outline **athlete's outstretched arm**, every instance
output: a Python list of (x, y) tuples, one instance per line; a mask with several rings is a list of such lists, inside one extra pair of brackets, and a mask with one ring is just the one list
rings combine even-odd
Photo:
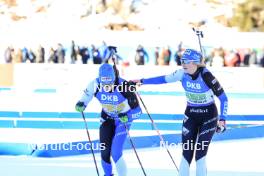
[(96, 80), (92, 80), (94, 81), (91, 81), (83, 92), (82, 96), (79, 101), (79, 102), (83, 102), (85, 105), (86, 107), (92, 99), (94, 95), (94, 94), (96, 91), (98, 87), (99, 89), (98, 85), (99, 85)]
[(150, 78), (144, 79), (146, 78), (144, 78), (139, 81), (143, 84), (161, 84), (174, 82), (179, 81), (181, 80), (184, 73), (183, 69), (178, 69), (180, 70), (177, 70), (171, 74), (167, 75), (161, 76)]

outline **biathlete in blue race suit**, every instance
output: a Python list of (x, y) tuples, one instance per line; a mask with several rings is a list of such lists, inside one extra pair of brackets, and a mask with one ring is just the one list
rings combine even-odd
[[(205, 160), (210, 142), (215, 132), (223, 132), (226, 128), (225, 120), (227, 116), (228, 102), (226, 94), (218, 81), (208, 69), (202, 63), (202, 55), (198, 51), (191, 49), (186, 49), (181, 59), (183, 69), (176, 70), (176, 71), (170, 75), (160, 76), (152, 78), (137, 80), (132, 80), (136, 83), (141, 84), (161, 84), (181, 81), (187, 100), (187, 106), (184, 115), (182, 131), (183, 157), (182, 158), (179, 171), (181, 176), (189, 176), (190, 165), (195, 151), (196, 167), (196, 176), (207, 176), (206, 162)], [(214, 99), (214, 95), (217, 96), (220, 101), (220, 115), (218, 115), (218, 111)]]
[(112, 169), (111, 156), (116, 165), (117, 172), (119, 176), (127, 176), (127, 169), (126, 164), (122, 156), (123, 146), (127, 136), (126, 125), (129, 130), (132, 121), (139, 118), (142, 112), (137, 99), (135, 92), (136, 87), (125, 80), (119, 77), (117, 72), (112, 65), (105, 63), (100, 66), (99, 71), (99, 77), (89, 83), (83, 94), (81, 98), (77, 103), (75, 107), (78, 112), (83, 112), (88, 104), (94, 96), (98, 99), (102, 106), (100, 132), (100, 143), (105, 146), (103, 150), (101, 150), (101, 162), (104, 172), (105, 176), (112, 176), (113, 174)]

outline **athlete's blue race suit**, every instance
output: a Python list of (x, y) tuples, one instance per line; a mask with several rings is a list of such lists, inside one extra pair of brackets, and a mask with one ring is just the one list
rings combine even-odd
[[(79, 102), (84, 102), (85, 108), (95, 95), (98, 100), (102, 106), (101, 118), (100, 133), (100, 143), (105, 146), (103, 150), (101, 150), (101, 162), (105, 175), (106, 176), (112, 176), (112, 166), (110, 158), (111, 156), (115, 163), (118, 175), (123, 176), (127, 175), (127, 169), (126, 164), (122, 156), (123, 147), (125, 140), (127, 136), (125, 124), (129, 130), (132, 121), (139, 118), (142, 112), (137, 99), (135, 92), (135, 85), (130, 85), (130, 83), (119, 77), (115, 81), (114, 89), (111, 91), (107, 91), (101, 86), (99, 82), (99, 77), (89, 83), (82, 96)], [(122, 116), (126, 116), (128, 119), (127, 123), (123, 123), (120, 119), (120, 115)]]
[[(189, 176), (189, 167), (193, 157), (195, 150), (196, 156), (195, 154), (196, 163), (197, 167), (196, 168), (197, 176), (206, 176), (206, 164), (205, 159), (208, 149), (209, 145), (214, 134), (216, 130), (218, 120), (225, 120), (227, 115), (228, 104), (228, 100), (226, 95), (223, 89), (216, 78), (212, 74), (207, 68), (203, 67), (199, 67), (195, 73), (191, 75), (187, 73), (186, 74), (182, 68), (169, 75), (161, 76), (156, 77), (147, 79), (141, 79), (142, 84), (160, 84), (181, 81), (182, 85), (184, 89), (187, 100), (187, 106), (185, 111), (185, 115), (183, 121), (182, 133), (183, 155), (182, 161), (180, 167), (180, 176)], [(214, 100), (214, 96), (217, 96), (220, 101), (220, 115), (218, 115), (218, 111)]]

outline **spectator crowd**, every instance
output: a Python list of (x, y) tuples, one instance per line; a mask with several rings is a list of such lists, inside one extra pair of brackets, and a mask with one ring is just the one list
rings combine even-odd
[[(60, 63), (83, 64), (91, 63), (94, 64), (102, 64), (109, 55), (108, 47), (104, 41), (99, 47), (94, 45), (88, 46), (79, 46), (72, 40), (70, 47), (65, 47), (60, 43), (55, 47), (46, 48), (40, 45), (35, 49), (25, 47), (23, 48), (16, 48), (9, 46), (5, 49), (3, 55), (0, 57), (1, 63), (52, 63), (56, 64)], [(208, 66), (219, 67), (224, 67), (255, 66), (264, 67), (264, 47), (261, 49), (244, 48), (228, 49), (221, 48), (204, 48), (204, 61)], [(126, 53), (119, 55), (118, 59), (128, 64), (143, 65), (147, 64), (164, 65), (169, 65), (174, 64), (181, 65), (180, 59), (182, 54), (185, 49), (181, 43), (175, 48), (169, 46), (152, 48), (144, 46), (140, 44), (135, 48), (130, 49), (130, 55), (126, 55)], [(122, 47), (118, 47), (118, 49)]]

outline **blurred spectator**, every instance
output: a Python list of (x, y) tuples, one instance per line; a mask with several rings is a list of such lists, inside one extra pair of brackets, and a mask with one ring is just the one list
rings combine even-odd
[(58, 43), (56, 52), (55, 53), (57, 57), (58, 63), (64, 63), (65, 61), (65, 49), (64, 49), (62, 44), (60, 43)]
[(235, 54), (237, 58), (235, 64), (234, 62), (235, 67), (239, 67), (242, 61), (242, 58), (239, 52), (237, 51), (236, 50)]
[(99, 49), (100, 57), (102, 60), (102, 62), (107, 63), (111, 63), (114, 61), (111, 59), (114, 59), (115, 64), (119, 64), (121, 60), (122, 62), (123, 60), (123, 59), (118, 53), (117, 47), (113, 46), (107, 46), (105, 42), (103, 42), (103, 44)]
[(158, 65), (159, 54), (160, 50), (159, 52), (160, 48), (159, 47), (155, 47), (154, 55), (155, 61), (155, 65)]
[(7, 47), (4, 53), (5, 62), (7, 63), (11, 63), (13, 59), (14, 53), (14, 48), (10, 46), (8, 47)]
[(142, 45), (138, 45), (137, 50), (136, 48), (135, 63), (138, 65), (145, 65), (145, 63), (149, 61), (149, 57), (148, 54)]
[(224, 66), (224, 52), (222, 48), (218, 48), (220, 49), (214, 49), (212, 55), (211, 63), (210, 65), (214, 67), (220, 67)]
[(176, 51), (174, 55), (174, 58), (177, 65), (180, 66), (181, 64), (181, 56), (182, 52), (180, 51)]
[(245, 51), (245, 53), (243, 61), (244, 66), (249, 66), (256, 65), (257, 63), (257, 54), (256, 50), (248, 49)]
[(77, 55), (78, 49), (76, 46), (74, 41), (72, 39), (71, 44), (71, 63), (75, 64), (73, 63), (75, 63), (77, 59)]
[(181, 58), (182, 54), (184, 51), (184, 49), (182, 47), (182, 42), (180, 42), (174, 55), (174, 59), (177, 65), (180, 66), (181, 64)]
[(79, 53), (81, 57), (82, 62), (83, 64), (87, 64), (88, 61), (90, 57), (89, 51), (87, 47), (83, 46), (80, 48), (79, 49)]
[(107, 44), (103, 41), (101, 46), (98, 48), (99, 54), (99, 56), (102, 60), (102, 62), (109, 62), (107, 60), (109, 59), (110, 55), (110, 50), (108, 48)]
[(57, 57), (56, 52), (52, 46), (49, 51), (49, 54), (48, 63), (58, 63), (58, 61)]
[(83, 64), (82, 57), (78, 51), (76, 58), (75, 64)]
[(263, 48), (261, 53), (260, 60), (260, 66), (263, 67), (264, 67), (264, 48)]
[(26, 62), (35, 63), (36, 61), (36, 56), (32, 49), (30, 49), (29, 52), (29, 57), (27, 61), (26, 59)]
[(171, 57), (171, 51), (169, 47), (167, 46), (168, 47), (163, 47), (159, 56), (158, 61), (158, 65), (169, 65)]
[(22, 50), (22, 62), (25, 63), (29, 58), (29, 52), (27, 48), (25, 46)]
[(264, 67), (264, 56), (263, 56), (260, 61), (260, 66), (263, 67)]
[(96, 45), (92, 45), (91, 47), (91, 51), (94, 65), (95, 64), (101, 64), (102, 63), (102, 59), (101, 59), (98, 49), (94, 46)]
[(249, 63), (248, 61), (249, 65), (249, 66), (254, 65), (258, 64), (257, 63), (257, 51), (253, 49), (251, 53), (250, 52)]
[(240, 56), (236, 51), (232, 50), (231, 49), (230, 53), (225, 56), (225, 62), (224, 60), (225, 66), (231, 67), (235, 67), (240, 66), (240, 61), (241, 63), (240, 58), (241, 60)]
[(45, 61), (45, 51), (44, 46), (43, 48), (40, 44), (39, 46), (36, 53), (36, 63), (44, 63)]
[(23, 49), (17, 48), (15, 54), (15, 58), (13, 59), (13, 63), (22, 63), (23, 59), (23, 55), (22, 50)]

